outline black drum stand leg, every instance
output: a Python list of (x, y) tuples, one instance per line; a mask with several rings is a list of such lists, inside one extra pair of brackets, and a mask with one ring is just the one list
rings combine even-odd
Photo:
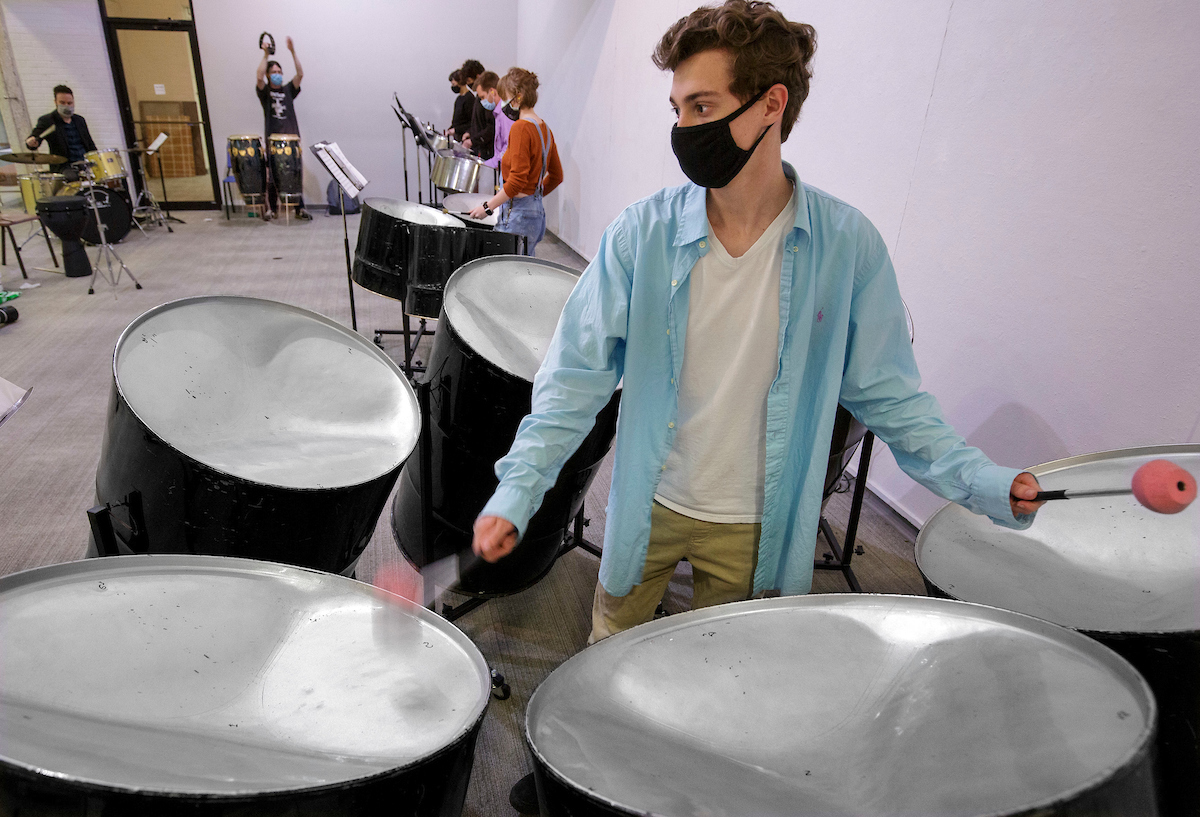
[(856, 547), (855, 542), (865, 494), (867, 478), (874, 438), (873, 433), (868, 432), (863, 438), (859, 464), (847, 527), (845, 540), (840, 547), (836, 535), (823, 515), (819, 522), (820, 531), (832, 551), (824, 554), (824, 559), (814, 562), (814, 569), (841, 571), (851, 591), (862, 592), (861, 586), (851, 567), (853, 554), (863, 554), (861, 546)]

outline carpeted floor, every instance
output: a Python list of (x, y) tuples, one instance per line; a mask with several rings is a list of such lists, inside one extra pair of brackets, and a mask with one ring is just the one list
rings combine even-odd
[[(242, 216), (228, 222), (217, 212), (183, 212), (173, 234), (155, 227), (147, 238), (135, 231), (117, 249), (145, 289), (136, 290), (126, 277), (115, 288), (98, 281), (96, 295), (87, 295), (88, 281), (32, 269), (50, 265), (44, 242), (30, 241), (24, 255), (34, 287), (14, 301), (21, 319), (0, 329), (0, 377), (35, 389), (27, 404), (0, 429), (0, 574), (81, 558), (89, 536), (85, 512), (94, 502), (94, 483), (112, 380), (112, 349), (123, 327), (145, 310), (172, 299), (203, 294), (240, 294), (269, 298), (305, 307), (350, 325), (341, 219), (317, 215), (312, 223), (268, 224)], [(506, 798), (510, 785), (530, 768), (522, 736), (525, 703), (544, 676), (585, 645), (599, 561), (578, 549), (565, 555), (544, 580), (526, 592), (491, 601), (456, 622), (512, 686), (510, 700), (493, 700), (479, 740), (466, 813), (475, 817), (512, 814)], [(855, 556), (855, 572), (867, 592), (924, 594), (912, 557), (913, 530), (870, 495), (858, 535), (864, 553)], [(408, 570), (394, 544), (385, 512), (358, 569), (358, 577), (369, 582), (385, 564)], [(372, 329), (400, 326), (399, 304), (355, 287), (359, 331), (370, 338)], [(611, 464), (606, 462), (588, 498), (588, 538), (600, 545)], [(665, 605), (670, 612), (686, 609), (690, 595), (686, 563), (672, 584)], [(549, 235), (537, 254), (582, 269), (583, 260)], [(840, 537), (849, 509), (849, 493), (834, 496), (826, 513)], [(844, 592), (847, 587), (839, 572), (817, 571), (814, 592)], [(12, 256), (2, 278), (7, 289), (16, 289), (20, 281)], [(389, 336), (384, 346), (395, 358), (401, 355), (400, 341)], [(355, 243), (358, 216), (349, 218), (350, 243)]]

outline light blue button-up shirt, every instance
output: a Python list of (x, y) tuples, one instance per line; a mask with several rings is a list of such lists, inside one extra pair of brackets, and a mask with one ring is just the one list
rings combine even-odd
[[(1014, 518), (1009, 501), (1010, 486), (1019, 471), (996, 465), (948, 426), (934, 397), (922, 391), (895, 274), (881, 235), (860, 211), (800, 181), (786, 162), (784, 172), (795, 185), (795, 226), (786, 233), (780, 281), (778, 368), (767, 397), (765, 482), (762, 521), (754, 590), (799, 594), (810, 590), (820, 509), (835, 414), (839, 402), (891, 448), (900, 467), (923, 486), (1007, 527), (1026, 528), (1033, 517)], [(678, 382), (686, 347), (690, 271), (710, 247), (705, 188), (688, 184), (663, 190), (626, 208), (604, 233), (598, 251), (567, 302), (546, 357), (534, 381), (532, 411), (522, 422), (510, 452), (495, 465), (500, 484), (481, 514), (506, 518), (523, 535), (529, 520), (623, 377), (623, 387), (599, 581), (612, 596), (624, 596), (641, 580), (648, 545), (653, 497), (675, 436), (678, 413)]]

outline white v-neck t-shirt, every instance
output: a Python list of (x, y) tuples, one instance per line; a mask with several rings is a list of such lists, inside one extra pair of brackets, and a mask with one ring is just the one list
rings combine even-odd
[(795, 195), (747, 252), (734, 259), (710, 230), (708, 252), (699, 259), (690, 274), (689, 310), (683, 363), (678, 385), (678, 414), (676, 435), (654, 499), (675, 512), (704, 521), (724, 523), (752, 523), (761, 521), (765, 478), (765, 428), (768, 391), (777, 373), (781, 269), (784, 237), (795, 221)]

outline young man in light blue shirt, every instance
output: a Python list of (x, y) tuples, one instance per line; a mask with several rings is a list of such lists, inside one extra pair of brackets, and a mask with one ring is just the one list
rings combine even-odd
[[(1034, 477), (993, 463), (948, 426), (935, 399), (921, 390), (895, 274), (880, 234), (859, 210), (801, 182), (780, 153), (808, 91), (816, 35), (810, 26), (789, 22), (770, 5), (731, 0), (717, 8), (702, 8), (674, 24), (657, 48), (654, 62), (674, 74), (670, 101), (678, 116), (671, 143), (690, 184), (662, 191), (628, 207), (605, 231), (598, 252), (569, 299), (535, 384), (532, 405), (508, 454), (495, 465), (500, 484), (475, 524), (474, 549), (492, 562), (514, 549), (533, 513), (623, 377), (623, 390), (604, 546), (593, 616), (592, 641), (650, 619), (680, 555), (692, 561), (699, 603), (710, 604), (776, 591), (786, 594), (808, 593), (832, 427), (839, 402), (890, 446), (900, 466), (921, 484), (1003, 526), (1025, 527), (1038, 507)], [(697, 326), (720, 329), (716, 310), (745, 306), (725, 295), (738, 280), (753, 281), (762, 303), (757, 334), (729, 321), (729, 344), (692, 342)], [(722, 461), (720, 434), (732, 435), (754, 466), (728, 488), (734, 502), (714, 491), (714, 475), (737, 472)], [(740, 381), (749, 363), (769, 364)], [(781, 236), (759, 253), (762, 236)]]

